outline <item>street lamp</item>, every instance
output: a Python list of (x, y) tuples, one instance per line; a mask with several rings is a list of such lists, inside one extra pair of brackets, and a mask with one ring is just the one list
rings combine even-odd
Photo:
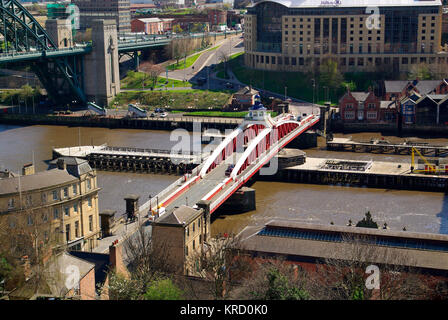
[(152, 216), (152, 206), (151, 199), (152, 201), (152, 196), (153, 195), (149, 194), (149, 203), (150, 209), (148, 215), (148, 219), (151, 213)]

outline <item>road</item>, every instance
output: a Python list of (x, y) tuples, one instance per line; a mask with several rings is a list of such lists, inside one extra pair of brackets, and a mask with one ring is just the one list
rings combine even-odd
[(217, 79), (213, 76), (214, 71), (212, 70), (214, 66), (218, 65), (221, 60), (220, 58), (225, 54), (227, 56), (244, 51), (243, 40), (242, 35), (238, 35), (229, 38), (223, 41), (218, 49), (204, 52), (195, 62), (192, 66), (183, 70), (168, 71), (168, 78), (179, 80), (186, 80), (196, 84), (198, 78), (202, 77), (208, 79), (204, 85), (193, 85), (192, 89), (200, 89), (219, 90), (226, 89), (225, 84), (229, 81)]

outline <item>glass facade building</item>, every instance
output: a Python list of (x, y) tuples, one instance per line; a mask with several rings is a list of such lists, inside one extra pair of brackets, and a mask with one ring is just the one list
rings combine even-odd
[[(377, 67), (381, 65), (391, 65), (396, 71), (405, 70), (413, 63), (446, 63), (447, 58), (440, 45), (441, 40), (442, 10), (441, 2), (437, 0), (393, 0), (382, 3), (382, 1), (367, 0), (365, 6), (360, 7), (355, 0), (349, 0), (343, 3), (337, 0), (331, 1), (308, 0), (297, 2), (293, 1), (287, 3), (280, 1), (262, 1), (248, 8), (245, 18), (244, 33), (246, 54), (245, 63), (253, 68), (292, 71), (302, 69), (309, 65), (318, 66), (323, 58), (330, 56), (338, 60), (340, 66), (349, 69), (365, 69)], [(290, 63), (277, 63), (285, 60)], [(295, 61), (295, 65), (290, 64)]]

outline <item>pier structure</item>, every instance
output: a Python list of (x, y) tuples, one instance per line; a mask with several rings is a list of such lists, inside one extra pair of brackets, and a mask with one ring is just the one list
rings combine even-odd
[(377, 153), (402, 154), (412, 154), (412, 148), (417, 149), (423, 155), (436, 157), (448, 155), (448, 146), (433, 145), (422, 142), (405, 142), (400, 144), (398, 143), (390, 143), (384, 140), (373, 140), (369, 142), (359, 142), (353, 141), (349, 138), (334, 138), (326, 142), (327, 150), (336, 151), (364, 152)]
[(444, 192), (448, 191), (448, 175), (411, 173), (410, 163), (403, 163), (376, 161), (366, 161), (338, 159), (312, 158), (307, 157), (306, 162), (300, 165), (292, 166), (279, 170), (277, 174), (272, 176), (264, 176), (260, 175), (257, 179), (300, 183), (321, 184), (359, 186), (373, 187), (378, 188), (411, 190), (434, 191)]
[(151, 173), (170, 173), (183, 174), (189, 172), (210, 155), (194, 152), (173, 152), (169, 150), (151, 149), (127, 147), (117, 147), (102, 145), (100, 146), (86, 146), (59, 148), (53, 149), (53, 158), (64, 157), (73, 157), (82, 158), (88, 160), (91, 167), (99, 170), (114, 171), (146, 172)]

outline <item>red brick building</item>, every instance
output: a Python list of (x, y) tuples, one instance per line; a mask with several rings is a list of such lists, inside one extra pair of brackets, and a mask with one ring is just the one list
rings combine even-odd
[(225, 25), (227, 25), (227, 11), (223, 10), (215, 9), (211, 9), (207, 11), (208, 17), (208, 19), (210, 26)]
[(171, 30), (172, 28), (173, 19), (167, 18), (168, 19), (156, 18), (138, 18), (140, 19), (135, 19), (131, 21), (131, 32), (143, 32), (147, 34), (162, 34), (166, 32)]
[(347, 91), (345, 95), (339, 100), (339, 108), (342, 121), (351, 123), (356, 122), (370, 122), (374, 123), (380, 121), (380, 106), (381, 104), (379, 99), (371, 90), (368, 92), (353, 92)]

